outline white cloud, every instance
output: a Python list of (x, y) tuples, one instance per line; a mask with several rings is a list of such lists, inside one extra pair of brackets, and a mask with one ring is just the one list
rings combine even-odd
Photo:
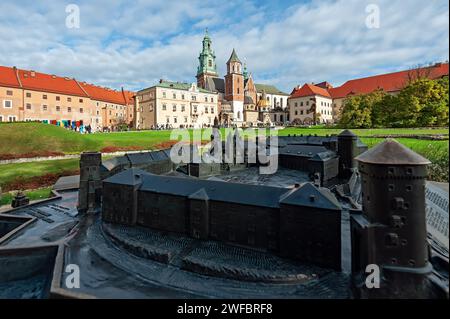
[[(82, 1), (80, 5), (81, 15), (81, 29), (67, 29), (64, 24), (66, 15), (64, 4), (51, 1), (18, 3), (9, 0), (0, 2), (0, 40), (4, 45), (0, 46), (0, 65), (17, 66), (57, 74), (71, 76), (101, 85), (138, 89), (152, 85), (160, 78), (194, 82), (204, 28), (209, 27), (220, 73), (225, 73), (225, 63), (234, 47), (242, 61), (246, 63), (257, 82), (274, 83), (289, 93), (296, 84), (326, 80), (334, 84), (339, 84), (350, 78), (407, 68), (422, 63), (448, 59), (449, 34), (448, 29), (448, 2), (398, 1), (359, 1), (355, 0), (335, 1), (314, 1), (285, 8), (275, 15), (268, 11), (270, 7), (251, 2), (199, 1), (138, 1), (132, 4), (125, 1)], [(381, 26), (378, 30), (365, 27), (366, 5), (373, 2), (379, 4)]]

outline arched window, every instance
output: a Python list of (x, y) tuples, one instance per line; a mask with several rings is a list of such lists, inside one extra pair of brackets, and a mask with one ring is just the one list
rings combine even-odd
[(212, 67), (212, 61), (210, 60), (208, 60), (208, 63), (209, 67)]

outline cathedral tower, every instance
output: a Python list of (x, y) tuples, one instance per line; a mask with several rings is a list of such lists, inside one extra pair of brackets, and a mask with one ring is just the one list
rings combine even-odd
[(201, 88), (205, 88), (206, 82), (207, 77), (218, 77), (217, 69), (215, 59), (216, 57), (214, 52), (212, 49), (212, 42), (209, 36), (207, 28), (203, 40), (203, 46), (202, 51), (199, 56), (199, 64), (197, 72), (197, 86)]
[(243, 113), (244, 91), (244, 77), (242, 71), (242, 64), (237, 55), (234, 49), (227, 63), (227, 73), (225, 77), (225, 99), (231, 103), (233, 110), (233, 116), (235, 122), (243, 122)]

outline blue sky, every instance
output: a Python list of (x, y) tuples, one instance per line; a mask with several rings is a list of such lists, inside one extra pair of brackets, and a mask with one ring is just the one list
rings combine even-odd
[[(294, 86), (308, 82), (328, 81), (336, 86), (352, 78), (405, 69), (432, 62), (449, 60), (449, 4), (447, 0), (420, 1), (416, 0), (334, 0), (302, 1), (190, 0), (114, 1), (110, 0), (88, 1), (55, 1), (1, 0), (0, 8), (0, 65), (12, 66), (66, 76), (113, 88), (140, 89), (153, 85), (161, 78), (177, 81), (194, 82), (204, 29), (208, 27), (216, 54), (219, 73), (225, 75), (225, 63), (234, 47), (241, 60), (245, 62), (257, 83), (270, 83), (289, 93)], [(80, 7), (80, 28), (66, 28), (66, 6), (72, 3)], [(365, 7), (375, 3), (379, 8), (380, 28), (367, 28), (365, 21), (368, 14)]]

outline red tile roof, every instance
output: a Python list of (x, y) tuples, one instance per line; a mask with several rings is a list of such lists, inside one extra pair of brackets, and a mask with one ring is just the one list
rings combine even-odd
[(22, 88), (32, 90), (54, 93), (58, 93), (83, 97), (87, 97), (86, 93), (77, 85), (76, 81), (72, 78), (67, 77), (63, 77), (32, 71), (22, 70), (18, 70), (20, 80), (22, 84)]
[(349, 80), (339, 87), (331, 88), (328, 90), (333, 98), (342, 98), (352, 94), (364, 94), (372, 92), (378, 89), (382, 89), (386, 92), (393, 92), (398, 91), (407, 85), (408, 81), (415, 78), (425, 76), (431, 79), (437, 79), (449, 74), (449, 63), (441, 63), (430, 67), (418, 68), (413, 70), (409, 70), (385, 74), (368, 77), (364, 78)]
[(10, 87), (15, 87), (20, 88), (20, 84), (17, 79), (16, 70), (13, 68), (8, 67), (0, 66), (0, 85)]
[(317, 95), (325, 97), (331, 98), (330, 94), (329, 93), (326, 89), (316, 86), (312, 84), (307, 83), (302, 86), (302, 87), (298, 89), (294, 89), (290, 96), (290, 98), (304, 97)]
[(134, 92), (124, 90), (123, 93), (125, 100), (127, 103), (128, 104), (133, 104), (134, 106), (134, 99), (136, 95)]
[(83, 89), (89, 95), (91, 99), (106, 102), (117, 104), (126, 105), (128, 101), (126, 101), (122, 91), (118, 91), (93, 85), (94, 84), (89, 84), (85, 82), (78, 82)]
[[(57, 93), (84, 97), (88, 97), (92, 99), (111, 103), (124, 105), (133, 103), (132, 97), (136, 94), (127, 90), (123, 92), (97, 86), (83, 82), (79, 82), (73, 78), (63, 77), (32, 71), (17, 69), (8, 67), (0, 66), (0, 85), (52, 93)], [(17, 71), (20, 82), (18, 81), (16, 73)]]

